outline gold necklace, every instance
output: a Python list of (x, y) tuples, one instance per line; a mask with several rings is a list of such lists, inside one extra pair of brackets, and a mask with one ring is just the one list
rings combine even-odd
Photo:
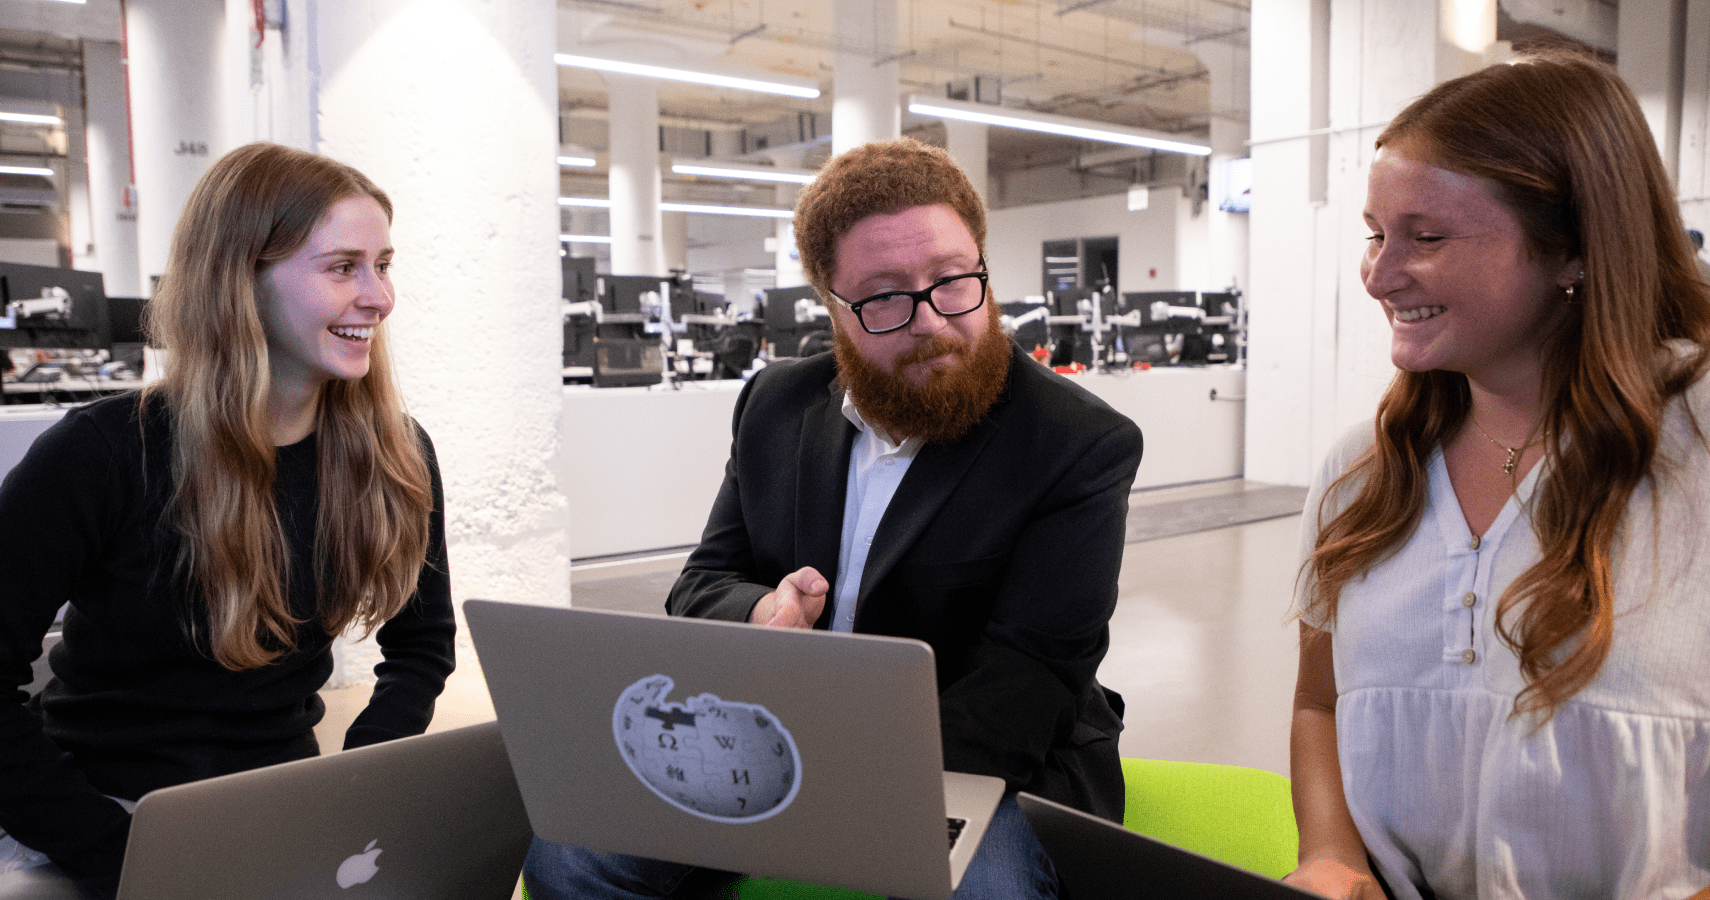
[(1512, 475), (1517, 467), (1519, 459), (1522, 453), (1539, 441), (1530, 439), (1519, 447), (1509, 447), (1499, 442), (1480, 426), (1475, 419), (1469, 416), (1469, 420), (1482, 435), (1495, 446), (1506, 452), (1507, 456), (1503, 468), (1504, 474)]

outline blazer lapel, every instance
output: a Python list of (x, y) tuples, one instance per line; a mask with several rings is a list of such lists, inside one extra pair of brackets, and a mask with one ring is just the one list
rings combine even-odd
[[(837, 578), (848, 471), (855, 428), (841, 413), (842, 393), (832, 383), (817, 403), (810, 404), (803, 414), (796, 469), (794, 522), (795, 526), (796, 567), (813, 566), (834, 586)], [(824, 627), (833, 611), (829, 597), (818, 627)]]
[(989, 415), (962, 438), (950, 445), (927, 445), (915, 458), (881, 520), (862, 578), (857, 603), (857, 612), (875, 584), (879, 583), (914, 546), (921, 534), (998, 431), (1002, 404), (1001, 399)]

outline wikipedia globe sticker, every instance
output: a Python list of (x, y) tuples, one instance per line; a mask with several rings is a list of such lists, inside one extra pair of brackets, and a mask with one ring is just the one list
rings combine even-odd
[(625, 762), (644, 785), (673, 806), (706, 819), (726, 823), (758, 822), (782, 811), (793, 801), (800, 787), (801, 761), (795, 742), (782, 723), (761, 705), (725, 700), (706, 692), (679, 703), (665, 701), (675, 683), (669, 676), (655, 674), (636, 682), (621, 693), (613, 714), (614, 737)]

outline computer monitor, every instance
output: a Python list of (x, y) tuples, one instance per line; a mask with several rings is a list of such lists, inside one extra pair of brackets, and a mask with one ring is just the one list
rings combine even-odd
[[(0, 264), (0, 316), (5, 316), (5, 307), (17, 301), (40, 301), (45, 297), (63, 297), (63, 308), (13, 318), (14, 327), (0, 330), (0, 345), (68, 349), (104, 349), (110, 345), (107, 304), (102, 273), (6, 262)], [(49, 303), (37, 303), (37, 307), (47, 307)]]
[(765, 289), (764, 319), (766, 340), (774, 357), (792, 357), (813, 354), (823, 345), (829, 346), (830, 324), (828, 319), (816, 318), (806, 322), (797, 322), (797, 301), (807, 301), (816, 304), (820, 301), (817, 291), (809, 285)]

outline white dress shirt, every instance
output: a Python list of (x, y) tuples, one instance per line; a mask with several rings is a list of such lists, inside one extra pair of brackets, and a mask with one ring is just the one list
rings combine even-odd
[(918, 437), (908, 438), (898, 444), (880, 427), (866, 423), (846, 393), (841, 412), (860, 431), (853, 445), (848, 471), (837, 580), (833, 593), (834, 613), (831, 629), (839, 631), (852, 631), (862, 577), (877, 528), (897, 488), (924, 442)]

